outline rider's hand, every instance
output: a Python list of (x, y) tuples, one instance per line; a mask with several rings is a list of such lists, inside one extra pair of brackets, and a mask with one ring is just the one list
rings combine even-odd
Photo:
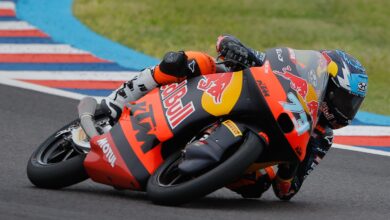
[(216, 49), (220, 57), (225, 61), (225, 65), (233, 70), (237, 70), (249, 67), (256, 66), (262, 66), (263, 53), (258, 52), (245, 46), (236, 38), (230, 35), (225, 35), (223, 36), (219, 36), (217, 42)]
[(241, 63), (246, 66), (250, 66), (250, 61), (248, 58), (249, 56), (249, 52), (247, 48), (240, 43), (240, 41), (232, 36), (227, 35), (225, 36), (219, 36), (218, 39), (216, 46), (216, 49), (218, 53), (224, 60), (235, 61)]

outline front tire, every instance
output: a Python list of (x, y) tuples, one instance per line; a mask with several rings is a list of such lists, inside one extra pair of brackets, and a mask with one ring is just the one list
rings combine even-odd
[(39, 146), (37, 150), (33, 153), (28, 162), (27, 169), (27, 175), (30, 180), (36, 187), (56, 189), (66, 187), (83, 181), (89, 178), (84, 168), (83, 164), (86, 154), (76, 149), (72, 144), (71, 140), (66, 140), (69, 135), (71, 126), (79, 126), (78, 120), (75, 120), (50, 136), (46, 141)]
[(179, 205), (204, 196), (224, 186), (240, 177), (243, 173), (260, 155), (264, 148), (264, 142), (255, 134), (248, 132), (247, 136), (243, 143), (233, 154), (220, 164), (214, 168), (194, 178), (182, 177), (176, 166), (180, 163), (181, 157), (180, 152), (176, 153), (169, 157), (165, 161), (149, 179), (147, 186), (147, 193), (152, 202), (163, 205)]

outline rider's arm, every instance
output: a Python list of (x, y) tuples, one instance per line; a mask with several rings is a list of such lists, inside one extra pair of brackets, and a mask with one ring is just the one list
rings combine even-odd
[[(318, 125), (315, 129), (309, 142), (307, 149), (306, 155), (304, 161), (298, 164), (295, 171), (293, 165), (290, 167), (286, 167), (285, 165), (280, 165), (276, 178), (273, 180), (272, 185), (276, 196), (282, 200), (289, 200), (298, 192), (301, 187), (303, 182), (306, 178), (319, 163), (323, 158), (330, 148), (332, 144), (333, 136), (333, 131), (329, 127), (325, 127)], [(289, 172), (288, 168), (291, 170)]]

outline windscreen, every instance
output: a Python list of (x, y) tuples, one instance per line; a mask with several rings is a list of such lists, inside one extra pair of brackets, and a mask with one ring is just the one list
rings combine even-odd
[[(316, 124), (319, 107), (323, 99), (327, 84), (328, 79), (327, 62), (326, 60), (320, 52), (311, 50), (297, 50), (289, 48), (277, 48), (267, 51), (267, 60), (269, 61), (273, 71), (277, 76), (282, 86), (289, 98), (290, 103), (295, 96), (299, 101), (306, 113), (311, 116), (312, 125)], [(298, 112), (298, 110), (294, 110), (293, 112)], [(301, 116), (305, 119), (305, 116)]]
[(298, 74), (314, 87), (316, 94), (318, 102), (321, 102), (325, 92), (328, 79), (327, 62), (321, 53), (317, 51), (307, 50), (296, 50), (290, 49), (290, 53), (295, 54), (296, 60), (295, 66)]

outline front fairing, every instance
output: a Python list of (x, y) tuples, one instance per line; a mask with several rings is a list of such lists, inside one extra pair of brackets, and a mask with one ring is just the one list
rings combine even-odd
[(267, 51), (267, 60), (273, 72), (277, 77), (287, 95), (292, 92), (296, 97), (308, 115), (308, 122), (311, 130), (312, 130), (318, 119), (319, 106), (323, 99), (329, 77), (327, 69), (327, 61), (320, 52), (311, 50), (297, 50), (289, 48), (278, 48)]
[(261, 93), (281, 131), (300, 160), (304, 159), (307, 144), (310, 138), (312, 132), (318, 120), (319, 110), (326, 88), (328, 78), (327, 67), (327, 63), (322, 54), (316, 51), (306, 50), (296, 50), (288, 48), (275, 48), (267, 51), (264, 65), (260, 68), (252, 68), (251, 72), (257, 83)]

